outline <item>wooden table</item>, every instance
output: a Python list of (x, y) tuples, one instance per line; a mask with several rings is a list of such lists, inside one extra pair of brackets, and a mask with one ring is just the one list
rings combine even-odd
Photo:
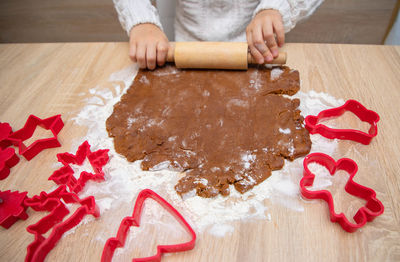
[[(376, 165), (372, 170), (361, 166), (356, 181), (374, 189), (386, 208), (384, 214), (358, 232), (350, 234), (329, 221), (326, 203), (320, 202), (304, 203), (304, 212), (296, 212), (278, 205), (272, 205), (269, 211), (272, 215), (272, 221), (237, 222), (233, 233), (220, 238), (205, 234), (200, 235), (194, 251), (166, 256), (164, 261), (346, 261), (351, 260), (400, 261), (400, 160), (400, 126), (399, 122), (400, 96), (400, 47), (347, 45), (305, 44), (288, 44), (285, 48), (288, 53), (288, 65), (300, 71), (303, 91), (314, 90), (327, 92), (338, 98), (356, 99), (380, 114), (379, 134), (369, 146), (360, 147), (361, 154), (345, 156), (353, 158), (356, 162), (375, 161)], [(13, 168), (9, 177), (0, 182), (0, 189), (28, 191), (30, 196), (44, 190), (49, 190), (55, 185), (47, 179), (54, 167), (55, 154), (71, 147), (71, 138), (84, 135), (86, 131), (76, 128), (70, 120), (84, 106), (78, 93), (85, 92), (99, 84), (106, 85), (110, 74), (129, 65), (127, 43), (77, 43), (73, 44), (20, 44), (0, 45), (0, 121), (10, 123), (13, 127), (21, 128), (30, 113), (44, 117), (61, 113), (66, 124), (62, 132), (61, 140), (63, 147), (45, 151), (30, 162), (23, 160)], [(99, 261), (104, 243), (95, 240), (97, 230), (107, 230), (98, 227), (98, 223), (92, 222), (78, 228), (75, 233), (64, 237), (47, 257), (48, 261)], [(0, 229), (0, 256), (2, 261), (22, 261), (26, 253), (26, 247), (34, 239), (24, 228), (37, 221), (43, 214), (29, 210), (30, 219), (20, 221), (8, 230)], [(121, 212), (130, 213), (131, 205)], [(116, 233), (112, 229), (110, 237)]]

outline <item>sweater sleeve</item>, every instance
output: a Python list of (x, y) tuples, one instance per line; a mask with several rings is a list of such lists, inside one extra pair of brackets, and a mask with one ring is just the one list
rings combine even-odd
[(158, 13), (157, 9), (151, 4), (150, 0), (113, 0), (115, 8), (118, 14), (119, 20), (122, 26), (129, 36), (130, 31), (135, 25), (145, 23), (151, 23), (157, 26), (162, 29), (162, 27)]
[(273, 9), (277, 10), (281, 13), (285, 30), (285, 32), (289, 32), (290, 30), (294, 28), (297, 23), (298, 22), (305, 19), (311, 15), (319, 6), (324, 0), (261, 0), (260, 4), (258, 5), (253, 14), (253, 17), (259, 12), (266, 9)]

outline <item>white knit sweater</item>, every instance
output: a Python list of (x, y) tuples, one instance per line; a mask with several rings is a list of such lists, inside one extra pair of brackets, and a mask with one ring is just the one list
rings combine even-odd
[[(279, 11), (283, 18), (283, 22), (286, 33), (295, 27), (296, 23), (310, 16), (324, 0), (202, 0), (177, 0), (175, 27), (175, 41), (246, 41), (245, 29), (255, 15), (260, 11), (266, 9), (274, 9)], [(128, 34), (133, 26), (142, 23), (152, 23), (162, 28), (157, 10), (150, 2), (150, 0), (113, 0), (116, 9), (118, 13), (120, 22)]]

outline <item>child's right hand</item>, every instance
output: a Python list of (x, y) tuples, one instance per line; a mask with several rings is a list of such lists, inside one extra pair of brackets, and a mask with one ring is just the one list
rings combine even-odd
[(153, 24), (149, 23), (139, 24), (135, 26), (131, 29), (130, 34), (129, 55), (133, 62), (137, 62), (141, 69), (147, 68), (151, 70), (155, 69), (156, 65), (160, 66), (164, 65), (166, 60), (169, 46), (168, 39), (159, 27)]

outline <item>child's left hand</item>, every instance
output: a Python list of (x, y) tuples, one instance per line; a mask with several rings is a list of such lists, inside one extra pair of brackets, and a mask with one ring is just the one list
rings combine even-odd
[(285, 39), (285, 35), (284, 28), (281, 15), (279, 11), (271, 9), (261, 11), (255, 16), (246, 29), (246, 35), (248, 44), (252, 55), (256, 60), (260, 64), (271, 61), (279, 55), (278, 46), (281, 47), (283, 46)]

